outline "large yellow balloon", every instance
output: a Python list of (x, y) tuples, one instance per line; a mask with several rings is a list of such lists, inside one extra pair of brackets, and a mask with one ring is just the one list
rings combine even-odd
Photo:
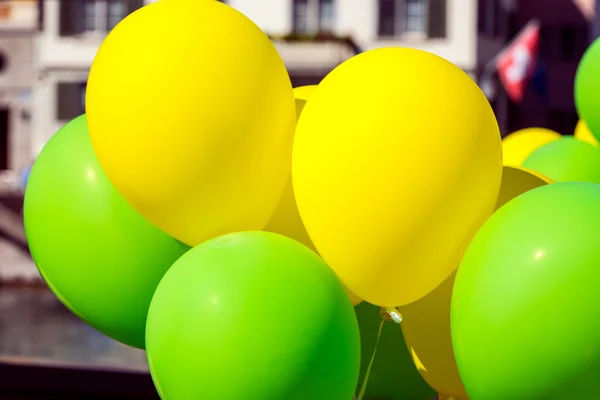
[[(266, 231), (280, 234), (293, 239), (303, 244), (317, 252), (305, 228), (298, 211), (294, 194), (291, 177), (290, 176), (279, 203), (274, 213), (264, 229)], [(296, 115), (299, 117), (309, 97), (317, 86), (315, 85), (297, 87), (293, 91), (296, 104)], [(355, 306), (363, 301), (348, 289), (347, 291), (352, 302)]]
[(289, 176), (295, 122), (295, 109), (291, 83), (283, 62), (270, 40), (255, 24), (235, 9), (216, 1), (162, 1), (147, 5), (124, 19), (108, 36), (100, 48), (91, 68), (87, 89), (86, 107), (90, 134), (99, 161), (112, 183), (137, 211), (160, 228), (185, 243), (195, 245), (212, 237), (234, 231), (263, 229), (278, 203)]
[[(454, 272), (444, 283), (420, 300), (399, 309), (404, 318), (401, 325), (406, 342), (417, 368), (427, 383), (434, 389), (440, 393), (440, 398), (454, 398), (458, 400), (469, 400), (463, 385), (456, 364), (451, 340), (450, 327), (450, 304), (455, 275)], [(501, 189), (497, 200), (496, 209), (515, 197), (532, 189), (553, 182), (549, 179), (524, 168), (504, 166), (503, 171)]]
[(324, 79), (306, 104), (298, 123), (294, 144), (292, 167), (293, 184), (300, 215), (316, 248), (351, 291), (366, 301), (381, 306), (396, 306), (410, 303), (430, 292), (453, 272), (471, 238), (493, 210), (501, 179), (501, 150), (499, 129), (492, 110), (484, 95), (470, 77), (448, 61), (424, 51), (401, 48), (384, 48), (365, 52), (341, 64)]
[(599, 147), (600, 145), (596, 139), (592, 134), (584, 120), (579, 120), (575, 128), (574, 137), (579, 140), (589, 143), (595, 146)]
[(527, 157), (534, 151), (545, 144), (561, 138), (561, 134), (551, 130), (543, 128), (527, 128), (515, 132), (507, 136), (502, 140), (503, 162), (504, 165), (521, 166)]

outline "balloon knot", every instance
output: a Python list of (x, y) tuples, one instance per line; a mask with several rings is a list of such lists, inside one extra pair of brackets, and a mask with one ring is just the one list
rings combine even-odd
[(384, 321), (392, 321), (398, 324), (402, 322), (403, 318), (401, 314), (396, 308), (392, 307), (386, 307), (381, 309), (381, 317), (382, 317)]

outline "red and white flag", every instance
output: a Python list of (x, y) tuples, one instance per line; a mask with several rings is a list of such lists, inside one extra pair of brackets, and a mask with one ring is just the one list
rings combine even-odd
[(538, 59), (540, 36), (540, 25), (538, 21), (531, 21), (515, 38), (499, 56), (496, 60), (496, 65), (498, 76), (504, 87), (509, 97), (515, 102), (520, 102), (523, 98), (526, 87), (536, 69)]

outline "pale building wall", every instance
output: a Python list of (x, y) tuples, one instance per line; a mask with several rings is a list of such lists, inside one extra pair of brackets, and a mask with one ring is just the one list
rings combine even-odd
[[(377, 36), (377, 1), (351, 0), (335, 0), (335, 16), (333, 33), (342, 36), (350, 35), (362, 49), (368, 49), (386, 46), (398, 46), (422, 49), (440, 55), (466, 70), (474, 69), (477, 61), (476, 53), (477, 33), (477, 0), (447, 0), (447, 35), (446, 39), (406, 38), (399, 37), (392, 40), (380, 40)], [(292, 1), (272, 0), (228, 0), (227, 3), (249, 17), (267, 33), (273, 35), (284, 35), (292, 31), (293, 18)]]
[[(61, 37), (59, 32), (60, 14), (60, 5), (58, 0), (44, 0), (44, 29), (37, 38), (35, 46), (36, 60), (36, 67), (40, 76), (33, 95), (33, 100), (35, 112), (33, 122), (33, 132), (31, 140), (30, 156), (35, 158), (50, 137), (68, 121), (57, 118), (57, 83), (62, 82), (85, 82), (92, 62), (104, 36), (70, 37)], [(146, 5), (159, 0), (145, 0)]]
[[(332, 33), (339, 36), (351, 36), (363, 50), (385, 46), (399, 46), (419, 48), (442, 56), (472, 74), (477, 65), (477, 0), (447, 0), (446, 37), (439, 39), (396, 37), (382, 41), (377, 35), (377, 1), (351, 0), (336, 0)], [(44, 6), (44, 30), (36, 42), (37, 67), (40, 75), (34, 94), (34, 114), (31, 156), (35, 157), (49, 138), (67, 121), (57, 119), (57, 82), (83, 82), (103, 37), (72, 38), (59, 36), (59, 5), (57, 0), (46, 0)], [(276, 45), (289, 70), (297, 69), (326, 71), (353, 55), (351, 50), (338, 44), (328, 43), (304, 43), (288, 44), (276, 41)], [(293, 2), (289, 0), (226, 0), (228, 4), (245, 14), (271, 36), (285, 36), (293, 31)], [(147, 3), (157, 0), (146, 0)]]
[(6, 127), (0, 127), (4, 136), (4, 129), (7, 129), (8, 143), (8, 169), (18, 171), (24, 168), (30, 161), (31, 113), (32, 113), (31, 94), (35, 79), (36, 73), (34, 65), (34, 51), (33, 44), (37, 26), (38, 9), (36, 0), (13, 0), (0, 3), (0, 56), (3, 62), (3, 66), (0, 70), (0, 108), (8, 111), (8, 123)]

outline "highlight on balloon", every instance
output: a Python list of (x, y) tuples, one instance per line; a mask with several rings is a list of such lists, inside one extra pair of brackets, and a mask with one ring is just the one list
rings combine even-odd
[[(28, 174), (24, 202), (24, 226), (32, 258), (51, 292), (79, 319), (110, 338), (144, 352), (156, 393), (164, 400), (393, 400), (600, 399), (597, 376), (600, 371), (600, 144), (600, 40), (590, 46), (579, 65), (572, 90), (580, 119), (574, 131), (559, 132), (543, 127), (521, 127), (506, 135), (481, 85), (457, 65), (432, 52), (409, 47), (384, 46), (358, 52), (332, 69), (317, 85), (292, 85), (289, 69), (271, 38), (241, 11), (217, 1), (161, 0), (145, 5), (122, 20), (105, 37), (90, 67), (85, 96), (85, 112), (65, 123), (44, 146)], [(533, 46), (540, 27), (534, 22), (514, 39), (523, 46)], [(525, 88), (506, 85), (510, 101), (517, 102)], [(525, 65), (523, 82), (534, 78)]]

